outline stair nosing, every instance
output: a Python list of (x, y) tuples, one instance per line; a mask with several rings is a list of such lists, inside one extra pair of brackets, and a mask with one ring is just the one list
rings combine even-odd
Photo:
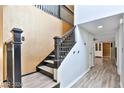
[(47, 55), (50, 57), (55, 57), (54, 53), (53, 55)]
[[(47, 60), (47, 59), (43, 61), (49, 63), (54, 64), (54, 61), (55, 60), (49, 60), (51, 59)], [(49, 62), (52, 61), (53, 61), (53, 62)]]
[(38, 68), (47, 72), (51, 74), (53, 74), (53, 71), (51, 71), (45, 69), (42, 67), (51, 68), (49, 69), (53, 70), (53, 68), (45, 65), (41, 65), (43, 66), (38, 66)]
[(53, 76), (55, 76), (51, 73), (39, 68), (41, 70), (39, 72), (53, 79)]

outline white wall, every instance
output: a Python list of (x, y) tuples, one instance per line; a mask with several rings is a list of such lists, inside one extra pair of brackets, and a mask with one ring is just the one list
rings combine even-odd
[(75, 8), (75, 21), (74, 19), (75, 24), (85, 23), (86, 22), (98, 19), (109, 16), (117, 14), (124, 12), (124, 6), (90, 6), (76, 5)]
[(117, 50), (117, 63), (116, 66), (117, 64), (117, 69), (119, 76), (121, 73), (121, 69), (122, 55), (122, 26), (121, 24), (117, 32), (116, 33), (116, 38), (115, 38)]
[[(91, 21), (102, 18), (107, 17), (113, 15), (120, 14), (118, 13), (123, 13), (124, 11), (124, 6), (87, 6), (77, 5), (76, 7), (75, 5), (75, 9), (74, 12), (75, 10), (74, 23), (75, 25)], [(118, 72), (120, 75), (121, 82), (121, 86), (123, 86), (124, 88), (124, 40), (123, 42), (124, 38), (124, 25), (123, 23), (123, 26), (120, 26), (119, 31), (116, 32), (116, 35), (115, 44), (117, 48), (117, 68)], [(124, 22), (124, 18), (123, 17), (123, 22)]]
[[(76, 40), (77, 42), (73, 48), (69, 53), (62, 63), (58, 70), (58, 78), (60, 82), (60, 87), (67, 87), (71, 85), (71, 83), (72, 85), (74, 81), (86, 72), (87, 72), (89, 68), (89, 64), (92, 64), (90, 63), (89, 62), (89, 46), (92, 42), (90, 41), (93, 40), (93, 36), (89, 34), (89, 33), (85, 31), (80, 28), (76, 28)], [(83, 44), (86, 43), (86, 45)], [(79, 54), (78, 52), (79, 50)], [(74, 52), (76, 53), (73, 53)]]
[[(122, 44), (121, 42), (122, 47), (121, 54), (122, 52), (121, 60), (122, 61), (121, 64), (121, 73), (120, 77), (121, 85), (124, 89), (124, 41), (123, 42), (124, 38), (124, 16), (123, 14), (123, 19), (122, 30), (121, 34), (122, 38), (121, 37)], [(122, 51), (122, 50), (123, 50), (123, 51)]]
[(120, 84), (123, 88), (124, 86), (124, 49), (123, 51), (124, 47), (124, 41), (123, 43), (124, 37), (124, 24), (121, 24), (117, 32), (116, 31), (115, 45), (117, 48), (117, 64), (116, 62), (118, 74), (120, 75)]

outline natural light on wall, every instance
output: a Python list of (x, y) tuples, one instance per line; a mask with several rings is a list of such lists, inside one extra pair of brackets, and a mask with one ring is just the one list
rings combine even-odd
[[(3, 54), (2, 49), (2, 47), (0, 45), (0, 82), (2, 82), (3, 78), (2, 79), (3, 75), (2, 76), (3, 69), (3, 57), (2, 52)], [(0, 84), (0, 86), (1, 86), (1, 85)]]
[[(2, 55), (2, 48), (0, 46), (0, 55)], [(0, 56), (0, 60), (2, 60), (2, 56)]]
[(121, 17), (120, 22), (121, 25), (123, 23), (123, 19)]
[(99, 29), (102, 29), (103, 27), (104, 26), (100, 25), (96, 27)]

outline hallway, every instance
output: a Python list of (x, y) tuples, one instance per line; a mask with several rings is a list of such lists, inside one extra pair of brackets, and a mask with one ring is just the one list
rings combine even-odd
[(117, 71), (114, 61), (108, 58), (103, 58), (105, 59), (101, 58), (96, 58), (95, 61), (95, 65), (89, 72), (85, 74), (85, 76), (80, 79), (77, 83), (72, 86), (74, 88), (120, 88), (120, 84), (119, 75), (118, 76)]

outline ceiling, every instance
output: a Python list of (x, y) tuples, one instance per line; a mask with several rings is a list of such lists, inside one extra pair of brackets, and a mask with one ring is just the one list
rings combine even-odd
[[(119, 15), (115, 15), (111, 16), (96, 20), (81, 24), (78, 26), (85, 30), (93, 34), (98, 41), (113, 41), (115, 37), (115, 33), (117, 30), (120, 23), (120, 19), (121, 19), (123, 15), (121, 14), (117, 14)], [(97, 27), (99, 26), (103, 26), (103, 28), (98, 29)]]

